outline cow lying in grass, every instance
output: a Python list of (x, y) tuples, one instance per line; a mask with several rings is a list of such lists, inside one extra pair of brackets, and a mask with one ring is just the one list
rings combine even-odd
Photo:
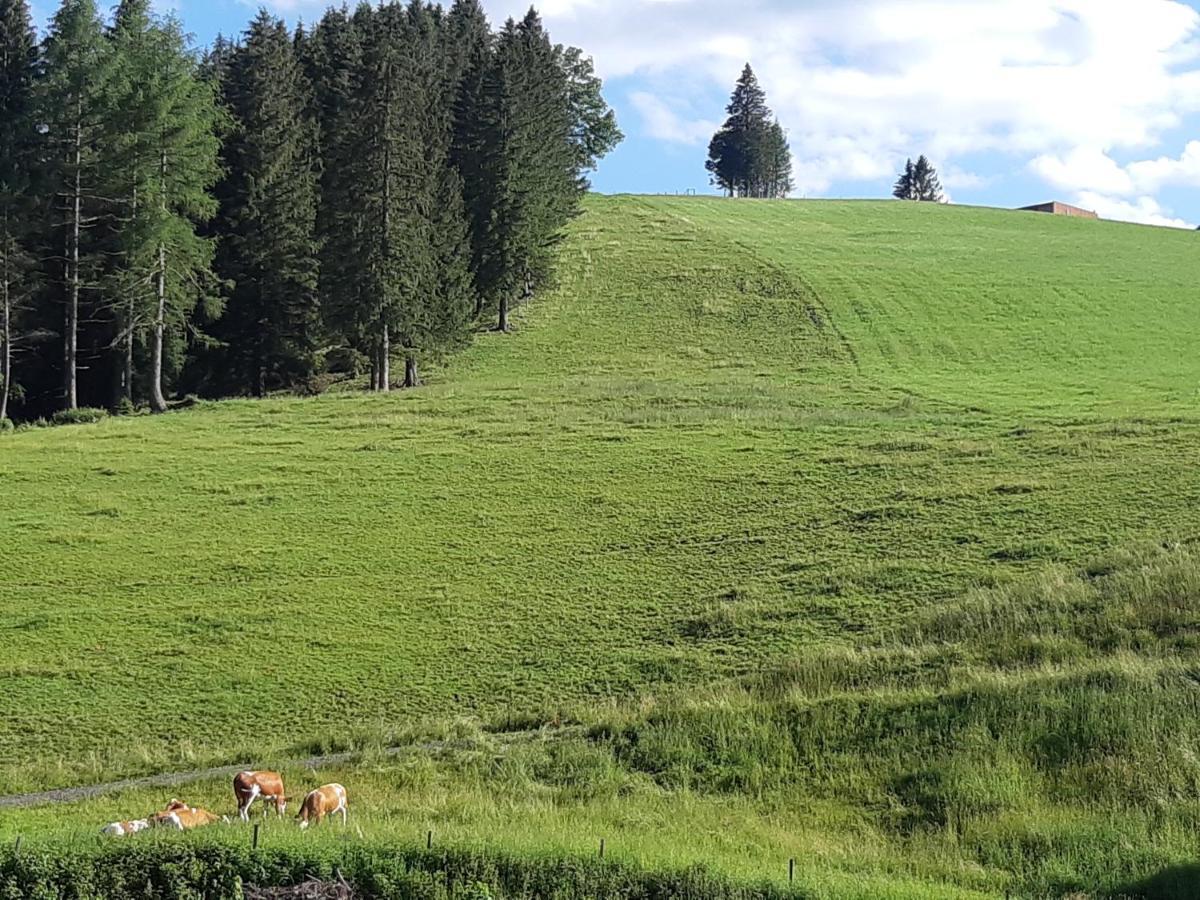
[(182, 831), (205, 826), (220, 821), (222, 817), (206, 810), (190, 806), (178, 800), (173, 799), (163, 811), (150, 817), (149, 822), (151, 827), (167, 827)]
[(107, 825), (100, 831), (102, 835), (122, 837), (130, 835), (151, 827), (148, 819), (137, 819), (135, 820), (114, 822)]
[(301, 830), (307, 828), (310, 823), (319, 824), (326, 815), (341, 813), (343, 825), (346, 825), (347, 809), (346, 789), (340, 784), (333, 783), (324, 785), (312, 791), (305, 797), (298, 816)]
[(239, 817), (244, 821), (248, 821), (250, 807), (255, 800), (261, 797), (264, 802), (271, 801), (274, 805), (277, 813), (281, 818), (285, 812), (287, 801), (281, 776), (277, 772), (265, 771), (243, 771), (234, 776), (233, 787), (237, 803)]

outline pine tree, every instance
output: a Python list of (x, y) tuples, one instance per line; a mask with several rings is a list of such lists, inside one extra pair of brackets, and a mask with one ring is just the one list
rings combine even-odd
[(361, 4), (351, 18), (344, 9), (329, 9), (305, 40), (300, 59), (313, 89), (314, 116), (317, 124), (319, 151), (319, 202), (315, 230), (320, 248), (319, 291), (323, 322), (327, 329), (351, 348), (367, 351), (372, 360), (372, 387), (377, 386), (378, 353), (372, 351), (357, 309), (361, 271), (355, 257), (365, 236), (360, 231), (363, 221), (356, 191), (359, 140), (355, 130), (366, 85), (362, 84), (364, 44), (373, 29), (376, 13), (368, 4)]
[(35, 86), (39, 54), (26, 0), (0, 0), (0, 122), (6, 123), (0, 133), (0, 424), (6, 419), (13, 382), (13, 348), (17, 318), (26, 299), (32, 292), (35, 268), (29, 245), (35, 226), (36, 210), (33, 197), (38, 152), (35, 110)]
[(138, 185), (135, 217), (121, 228), (127, 282), (150, 285), (148, 312), (150, 348), (149, 390), (151, 409), (162, 413), (167, 407), (163, 385), (169, 364), (177, 366), (196, 308), (219, 305), (218, 285), (212, 270), (214, 241), (196, 232), (217, 210), (211, 191), (219, 176), (217, 133), (220, 117), (211, 82), (203, 80), (177, 20), (153, 20), (145, 10), (133, 11), (143, 0), (127, 0), (136, 38), (130, 37), (118, 70), (126, 73), (114, 82), (122, 109), (117, 145), (136, 146), (139, 152), (114, 170), (118, 183)]
[(756, 182), (763, 168), (764, 138), (771, 130), (771, 113), (767, 105), (765, 95), (751, 66), (747, 63), (736, 85), (727, 109), (728, 119), (710, 142), (709, 157), (706, 167), (715, 183), (733, 197), (762, 196), (762, 189)]
[(114, 406), (134, 401), (135, 347), (139, 334), (153, 319), (155, 303), (153, 272), (157, 249), (150, 227), (157, 214), (148, 203), (158, 176), (158, 162), (153, 153), (160, 113), (153, 83), (156, 61), (156, 36), (149, 0), (123, 0), (117, 7), (110, 33), (111, 61), (105, 105), (108, 110), (101, 153), (110, 217), (106, 224), (109, 230), (108, 263), (101, 286), (113, 323), (112, 347), (116, 350)]
[(790, 153), (784, 129), (778, 121), (773, 119), (763, 91), (751, 66), (747, 63), (740, 77), (727, 107), (728, 119), (710, 142), (707, 168), (714, 182), (731, 197), (785, 198), (793, 188)]
[(498, 311), (497, 330), (507, 331), (510, 305), (516, 297), (528, 297), (536, 285), (548, 276), (554, 247), (561, 240), (564, 227), (577, 210), (581, 193), (578, 149), (572, 142), (572, 123), (567, 79), (559, 50), (551, 45), (536, 13), (532, 11), (519, 24), (509, 19), (498, 39), (496, 55), (488, 81), (489, 104), (484, 116), (487, 133), (485, 198), (491, 212), (486, 248), (479, 275), (479, 288)]
[(340, 331), (351, 341), (368, 348), (373, 361), (373, 386), (378, 390), (390, 390), (391, 343), (418, 288), (427, 259), (422, 254), (429, 240), (419, 232), (416, 210), (421, 194), (423, 148), (420, 137), (421, 91), (412, 51), (412, 35), (403, 8), (394, 4), (380, 8), (371, 18), (355, 13), (362, 24), (363, 63), (356, 74), (349, 114), (342, 118), (340, 128), (355, 136), (355, 148), (346, 147), (338, 162), (342, 167), (332, 220), (339, 236), (338, 245), (355, 264), (342, 270), (342, 278), (332, 286), (329, 314)]
[(894, 187), (893, 194), (897, 199), (930, 202), (942, 202), (943, 196), (941, 185), (935, 170), (925, 156), (921, 154), (915, 164), (910, 158), (906, 162), (905, 170), (900, 176)]
[(100, 184), (102, 167), (99, 150), (110, 113), (105, 104), (108, 78), (111, 70), (111, 56), (94, 0), (65, 0), (52, 20), (44, 51), (47, 76), (41, 85), (41, 116), (54, 152), (52, 182), (58, 211), (55, 227), (63, 251), (60, 283), (63, 294), (63, 401), (68, 410), (78, 407), (78, 349), (81, 295), (94, 284), (97, 258), (88, 245), (89, 233), (103, 218)]
[(288, 386), (303, 382), (315, 373), (320, 320), (318, 296), (318, 249), (315, 236), (317, 197), (316, 130), (309, 116), (312, 106), (307, 80), (296, 58), (294, 44), (283, 23), (261, 10), (231, 57), (225, 82), (225, 103), (235, 121), (222, 153), (228, 175), (220, 190), (224, 237), (218, 258), (218, 274), (234, 286), (217, 332), (226, 344), (227, 376), (234, 392), (249, 390), (262, 397), (268, 388)]
[[(486, 252), (491, 211), (487, 194), (488, 175), (486, 171), (488, 139), (486, 121), (489, 98), (487, 93), (489, 74), (493, 63), (494, 43), (486, 17), (478, 0), (456, 0), (449, 12), (446, 32), (449, 55), (447, 77), (451, 107), (451, 137), (450, 160), (462, 185), (463, 207), (468, 227), (470, 270), (478, 278)], [(477, 291), (474, 314), (479, 315), (482, 310), (484, 294)]]
[(785, 131), (777, 119), (763, 133), (763, 138), (758, 157), (758, 177), (759, 191), (757, 196), (770, 199), (785, 198), (793, 189), (791, 154)]

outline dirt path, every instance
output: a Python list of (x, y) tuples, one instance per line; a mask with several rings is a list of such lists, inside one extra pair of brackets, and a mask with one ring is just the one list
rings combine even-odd
[[(181, 772), (145, 776), (86, 786), (63, 788), (31, 793), (0, 796), (0, 809), (8, 809), (75, 802), (107, 794), (131, 789), (172, 787), (220, 777), (229, 777), (249, 767), (231, 765)], [(286, 761), (281, 765), (285, 768), (322, 768), (351, 762), (361, 756), (361, 752), (344, 752)], [(424, 744), (392, 748), (383, 751), (385, 756), (396, 756), (408, 753), (433, 752), (451, 746), (441, 741)]]

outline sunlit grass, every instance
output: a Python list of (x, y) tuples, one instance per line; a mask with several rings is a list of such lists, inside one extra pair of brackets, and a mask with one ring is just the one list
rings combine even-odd
[[(780, 877), (795, 856), (802, 884), (834, 896), (942, 896), (1016, 888), (1108, 890), (1188, 859), (1200, 785), (1191, 688), (1196, 566), (1189, 555), (1145, 558), (1144, 542), (1200, 535), (1197, 275), (1191, 235), (1096, 222), (904, 204), (770, 204), (594, 197), (565, 249), (561, 286), (523, 311), (516, 335), (485, 335), (420, 392), (209, 404), (183, 413), (0, 436), (0, 791), (35, 789), (215, 763), (266, 764), (323, 749), (368, 748), (365, 763), (327, 774), (352, 786), (365, 839), (419, 839), (430, 828), (449, 843), (592, 853), (603, 836), (614, 854), (655, 866), (706, 862), (742, 878)], [(64, 808), (2, 814), (0, 835), (94, 829), (170, 798), (145, 791)], [(423, 737), (456, 741), (448, 755), (380, 756), (381, 745)], [(1042, 756), (1065, 721), (1080, 752), (1060, 765)], [(192, 801), (231, 805), (223, 781), (187, 789)], [(521, 738), (452, 724), (460, 718), (536, 730)], [(1079, 573), (1122, 555), (1111, 575)]]

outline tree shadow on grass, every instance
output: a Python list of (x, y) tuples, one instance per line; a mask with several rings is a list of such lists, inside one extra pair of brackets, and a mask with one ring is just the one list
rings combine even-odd
[(1200, 896), (1200, 863), (1194, 863), (1169, 867), (1145, 879), (1132, 883), (1114, 891), (1109, 896), (1111, 900), (1194, 900)]

